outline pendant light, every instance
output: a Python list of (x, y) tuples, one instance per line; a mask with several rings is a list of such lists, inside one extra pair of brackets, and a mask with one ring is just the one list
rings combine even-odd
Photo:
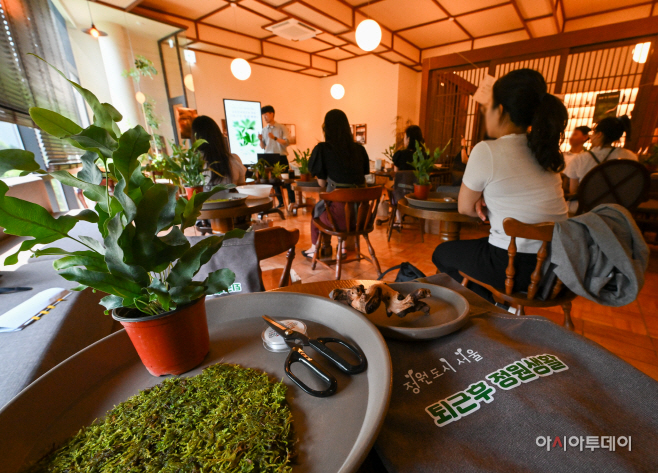
[(140, 91), (138, 91), (137, 93), (136, 91), (135, 97), (136, 101), (140, 104), (144, 104), (146, 100), (146, 97), (144, 93)]
[(89, 1), (87, 1), (88, 8), (91, 25), (91, 27), (87, 29), (83, 29), (82, 31), (87, 34), (88, 34), (97, 39), (102, 36), (109, 36), (104, 32), (100, 30), (94, 25), (92, 16), (90, 8)]
[(359, 24), (355, 33), (357, 45), (364, 51), (372, 51), (378, 47), (381, 41), (382, 35), (381, 29), (378, 23), (371, 19), (366, 19)]
[(345, 93), (345, 91), (344, 87), (340, 84), (333, 84), (330, 90), (331, 95), (334, 99), (338, 100), (342, 99)]
[[(251, 66), (245, 59), (241, 58), (235, 58), (231, 63), (231, 71), (235, 78), (242, 81), (246, 80), (250, 77), (251, 73)], [(237, 18), (236, 13), (237, 4), (233, 2), (229, 5), (234, 8), (234, 22), (236, 27), (236, 31), (238, 30), (237, 25)]]

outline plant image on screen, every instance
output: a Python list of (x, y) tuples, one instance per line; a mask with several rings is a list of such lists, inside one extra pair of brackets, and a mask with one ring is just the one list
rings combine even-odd
[(258, 139), (255, 133), (254, 134), (256, 122), (249, 119), (245, 119), (241, 121), (235, 121), (233, 125), (236, 129), (236, 136), (241, 146), (256, 146), (258, 142)]

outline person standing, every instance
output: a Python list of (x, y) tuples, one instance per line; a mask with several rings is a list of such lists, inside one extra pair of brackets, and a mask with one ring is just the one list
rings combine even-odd
[[(272, 105), (267, 105), (261, 108), (262, 117), (265, 125), (261, 134), (258, 135), (260, 147), (265, 153), (276, 154), (283, 156), (282, 162), (287, 162), (287, 147), (289, 144), (288, 132), (285, 126), (275, 121), (275, 111)], [(285, 185), (288, 195), (290, 203), (295, 202), (294, 192), (292, 190), (290, 184)], [(283, 207), (283, 200), (280, 188), (276, 186), (275, 194), (279, 201), (278, 207)]]

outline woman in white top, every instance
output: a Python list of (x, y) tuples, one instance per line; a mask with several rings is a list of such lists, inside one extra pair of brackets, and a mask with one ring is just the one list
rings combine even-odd
[(592, 150), (581, 152), (570, 161), (565, 169), (564, 174), (570, 179), (569, 186), (569, 190), (571, 194), (576, 194), (580, 182), (587, 173), (596, 166), (608, 160), (615, 159), (628, 159), (638, 161), (637, 155), (631, 151), (624, 148), (613, 147), (613, 143), (617, 141), (626, 133), (626, 141), (630, 140), (630, 133), (631, 125), (629, 117), (625, 115), (620, 117), (607, 117), (603, 119), (596, 124), (591, 138), (592, 144)]
[(210, 190), (215, 186), (221, 184), (241, 184), (245, 182), (246, 169), (239, 157), (235, 154), (230, 154), (227, 149), (224, 137), (215, 121), (211, 118), (207, 116), (199, 116), (192, 122), (192, 132), (196, 139), (203, 139), (207, 141), (198, 148), (205, 160), (207, 169), (204, 173), (206, 177), (205, 191)]
[[(458, 207), (460, 213), (485, 220), (488, 214), (491, 225), (490, 237), (484, 239), (444, 242), (437, 247), (432, 258), (438, 269), (461, 282), (460, 271), (495, 287), (504, 288), (510, 238), (505, 234), (502, 223), (505, 218), (511, 217), (525, 223), (553, 222), (567, 219), (567, 209), (562, 188), (560, 173), (564, 168), (564, 159), (559, 149), (568, 118), (567, 110), (560, 100), (548, 93), (544, 78), (536, 70), (520, 69), (511, 72), (494, 82), (492, 102), (486, 107), (485, 117), (487, 134), (495, 140), (479, 142), (471, 152), (460, 189)], [(530, 276), (536, 264), (536, 255), (541, 242), (517, 238), (516, 275), (515, 291), (526, 290), (530, 282)], [(491, 293), (482, 287), (471, 287), (475, 292), (492, 301)]]

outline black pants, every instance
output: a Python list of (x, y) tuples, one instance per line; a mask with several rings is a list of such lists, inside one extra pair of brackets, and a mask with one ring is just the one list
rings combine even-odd
[(274, 191), (275, 189), (275, 195), (279, 202), (279, 206), (284, 205), (284, 200), (282, 194), (281, 188), (284, 187), (287, 191), (288, 195), (289, 203), (295, 203), (295, 194), (291, 187), (291, 184), (285, 184), (281, 186), (275, 186)]
[[(447, 274), (460, 283), (463, 279), (459, 273), (461, 271), (475, 279), (492, 286), (504, 292), (506, 275), (505, 271), (509, 262), (508, 251), (489, 244), (487, 237), (481, 239), (445, 242), (436, 247), (431, 260), (441, 272)], [(537, 255), (528, 253), (517, 253), (515, 260), (516, 274), (514, 292), (526, 291), (530, 283), (530, 277), (535, 268), (537, 260)], [(473, 283), (469, 283), (469, 288), (482, 297), (494, 303), (491, 292)]]

